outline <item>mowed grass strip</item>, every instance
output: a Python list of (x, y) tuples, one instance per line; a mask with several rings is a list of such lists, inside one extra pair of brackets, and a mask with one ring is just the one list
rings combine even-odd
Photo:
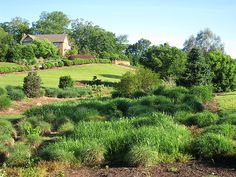
[[(57, 87), (58, 85), (60, 75), (61, 76), (69, 75), (71, 76), (73, 80), (92, 80), (93, 76), (97, 75), (96, 76), (103, 81), (118, 82), (121, 76), (126, 72), (130, 70), (130, 68), (116, 65), (108, 64), (86, 64), (88, 65), (73, 66), (47, 70), (41, 70), (37, 71), (42, 80), (42, 85), (46, 87)], [(4, 87), (7, 85), (18, 86), (22, 86), (24, 77), (27, 75), (27, 71), (23, 73), (15, 73), (3, 75), (0, 75), (0, 87)]]
[(225, 94), (221, 96), (217, 96), (216, 99), (219, 105), (220, 109), (235, 109), (236, 112), (236, 92), (231, 92), (229, 93), (225, 93)]

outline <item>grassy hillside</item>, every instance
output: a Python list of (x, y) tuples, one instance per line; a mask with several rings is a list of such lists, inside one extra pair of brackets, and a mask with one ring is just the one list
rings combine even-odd
[[(104, 81), (109, 81), (116, 82), (121, 78), (119, 77), (130, 69), (128, 68), (116, 65), (106, 64), (91, 64), (89, 65), (73, 66), (56, 69), (46, 70), (42, 70), (38, 71), (38, 73), (42, 79), (43, 85), (43, 86), (52, 87), (57, 87), (58, 85), (58, 81), (60, 76), (69, 75), (75, 80), (91, 80), (95, 75), (100, 79)], [(18, 74), (14, 74), (0, 75), (0, 87), (5, 87), (6, 85), (21, 86), (23, 83), (23, 78), (28, 74), (26, 73), (20, 73)]]
[(236, 116), (236, 92), (232, 92), (228, 93), (223, 94), (225, 95), (218, 96), (216, 97), (217, 103), (218, 101), (220, 111), (225, 114), (235, 114)]

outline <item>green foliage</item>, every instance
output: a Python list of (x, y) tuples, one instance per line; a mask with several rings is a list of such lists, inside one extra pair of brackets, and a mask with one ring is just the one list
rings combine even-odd
[(224, 136), (211, 133), (207, 133), (200, 136), (195, 139), (194, 140), (192, 144), (192, 150), (195, 155), (198, 156), (205, 158), (212, 158), (225, 156), (229, 155), (233, 152), (235, 147), (234, 146), (232, 141)]
[(121, 95), (125, 96), (126, 97), (131, 97), (132, 95), (133, 94), (139, 91), (147, 92), (159, 84), (160, 84), (160, 80), (158, 75), (150, 70), (142, 68), (139, 68), (135, 73), (129, 72), (123, 75), (120, 81), (116, 86), (117, 91), (121, 93)]
[(34, 39), (32, 43), (34, 48), (34, 52), (36, 57), (39, 58), (41, 57), (46, 59), (51, 57), (55, 57), (57, 55), (58, 51), (58, 50), (51, 42), (46, 39)]
[(213, 97), (213, 95), (212, 88), (208, 86), (194, 86), (190, 88), (190, 92), (191, 94), (196, 96), (197, 97), (203, 102), (210, 101)]
[(30, 67), (25, 66), (16, 64), (14, 63), (1, 63), (0, 66), (0, 74), (2, 74), (14, 72), (19, 72), (26, 71), (30, 69)]
[(2, 28), (1, 29), (1, 24), (0, 27), (0, 61), (4, 61), (6, 60), (6, 56), (7, 54), (13, 39), (12, 36), (13, 35), (11, 35)]
[(8, 96), (4, 95), (3, 95), (1, 96), (0, 97), (0, 110), (3, 109), (9, 108), (11, 105), (11, 100)]
[(74, 128), (74, 126), (73, 122), (69, 121), (67, 122), (66, 122), (59, 126), (58, 131), (59, 133), (63, 134), (64, 133), (68, 133), (73, 132)]
[(59, 11), (54, 11), (49, 13), (47, 12), (42, 12), (40, 16), (40, 19), (33, 24), (33, 32), (37, 34), (62, 34), (68, 32), (68, 28), (70, 21), (70, 20), (63, 12)]
[(140, 60), (141, 58), (148, 49), (150, 47), (151, 43), (149, 40), (145, 39), (140, 39), (139, 41), (134, 44), (130, 44), (127, 48), (125, 52), (127, 56), (131, 57), (134, 65), (138, 65), (140, 62)]
[(10, 121), (2, 119), (0, 119), (0, 134), (3, 135), (12, 135), (15, 131), (13, 127), (13, 126)]
[(188, 54), (186, 68), (185, 72), (183, 73), (178, 82), (178, 84), (188, 87), (190, 87), (196, 85), (211, 85), (212, 77), (212, 75), (210, 71), (210, 66), (207, 60), (204, 56), (202, 51), (201, 50), (197, 48), (193, 48)]
[(209, 126), (216, 123), (219, 119), (217, 115), (217, 114), (212, 113), (207, 111), (203, 111), (205, 112), (198, 113), (190, 117), (186, 120), (186, 124), (189, 125), (197, 125), (199, 127), (204, 127)]
[(190, 52), (193, 48), (200, 48), (205, 54), (211, 51), (218, 50), (224, 52), (224, 45), (221, 40), (219, 36), (215, 35), (211, 30), (207, 28), (207, 29), (202, 30), (199, 32), (198, 33), (196, 37), (192, 36), (187, 40), (185, 41), (183, 50), (186, 52)]
[(12, 100), (19, 101), (25, 98), (25, 95), (22, 89), (20, 88), (15, 88), (11, 87), (13, 88), (8, 88), (7, 91), (7, 93), (10, 99)]
[(8, 94), (7, 93), (6, 89), (0, 87), (0, 96), (4, 95)]
[(178, 79), (180, 75), (184, 72), (185, 68), (186, 60), (186, 54), (182, 51), (176, 47), (172, 47), (168, 44), (158, 46), (154, 46), (147, 50), (147, 51), (141, 59), (141, 65), (142, 63), (145, 67), (149, 68), (157, 73), (159, 73), (161, 78), (166, 80), (177, 79)]
[(204, 133), (212, 133), (222, 135), (230, 139), (236, 138), (236, 127), (235, 125), (225, 124), (221, 124), (219, 125), (212, 125), (208, 127), (205, 128), (203, 132)]
[(32, 65), (36, 63), (36, 61), (34, 51), (33, 45), (25, 45), (23, 46), (22, 47), (22, 59), (25, 59), (27, 63), (27, 64)]
[(94, 25), (90, 22), (85, 21), (77, 19), (71, 24), (72, 28), (72, 37), (75, 41), (76, 46), (78, 46), (78, 51), (81, 51), (81, 53), (90, 54), (94, 54), (98, 57), (101, 58), (114, 59), (114, 55), (116, 59), (121, 57), (119, 56), (123, 56), (122, 53), (124, 51), (124, 47), (127, 41), (124, 36), (122, 38), (118, 37), (116, 37), (114, 33), (110, 32), (107, 31), (103, 29), (96, 25)]
[(29, 75), (24, 78), (23, 90), (26, 96), (30, 98), (37, 97), (41, 96), (40, 95), (41, 80), (39, 76), (38, 77), (36, 72), (30, 72), (27, 74)]
[(134, 146), (130, 151), (127, 156), (127, 160), (129, 165), (134, 166), (145, 166), (143, 167), (151, 166), (155, 165), (158, 161), (158, 154), (157, 152), (152, 150), (150, 147), (140, 146)]
[(69, 87), (73, 87), (74, 85), (74, 83), (71, 77), (69, 76), (61, 76), (59, 80), (59, 86), (57, 87), (64, 89)]
[(26, 145), (18, 143), (13, 146), (9, 148), (9, 156), (6, 161), (6, 163), (7, 165), (12, 167), (14, 166), (18, 166), (23, 167), (27, 165), (29, 163), (31, 155), (29, 148)]
[(236, 62), (228, 55), (227, 55), (220, 51), (213, 51), (208, 54), (208, 59), (210, 63), (211, 69), (212, 74), (213, 72), (213, 76), (212, 83), (214, 87), (214, 90), (218, 92), (224, 92), (234, 90), (236, 89)]

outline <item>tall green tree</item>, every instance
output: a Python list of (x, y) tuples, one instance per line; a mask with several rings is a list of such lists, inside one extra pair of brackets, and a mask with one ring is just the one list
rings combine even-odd
[(29, 33), (30, 31), (29, 22), (25, 19), (20, 17), (16, 17), (14, 18), (9, 22), (5, 22), (0, 24), (0, 28), (1, 27), (7, 32), (13, 35), (13, 37), (16, 43), (19, 43), (22, 37), (23, 33)]
[(169, 80), (174, 79), (174, 80), (178, 79), (180, 75), (184, 72), (185, 68), (186, 60), (186, 54), (181, 50), (175, 47), (171, 47), (168, 43), (163, 45), (157, 46), (153, 46), (147, 50), (143, 57), (142, 57), (140, 62), (146, 67), (160, 74), (161, 79)]
[(121, 43), (123, 45), (124, 41), (122, 36), (122, 38), (117, 38), (115, 34), (111, 32), (107, 31), (100, 27), (96, 25), (95, 25), (91, 22), (84, 21), (83, 19), (78, 19), (74, 21), (73, 21), (71, 27), (72, 25), (72, 32), (71, 36), (75, 41), (76, 46), (78, 46), (79, 53), (89, 53), (97, 55), (97, 57), (106, 58), (110, 56), (115, 56), (115, 54), (118, 58), (123, 52), (123, 47), (121, 47)]
[(215, 91), (220, 92), (231, 91), (236, 89), (236, 63), (230, 56), (225, 54), (221, 51), (213, 51), (208, 54), (208, 58), (210, 63), (211, 69), (213, 76), (212, 83), (215, 89)]
[(208, 28), (204, 30), (202, 30), (195, 36), (197, 37), (192, 36), (187, 40), (185, 41), (183, 50), (187, 52), (189, 52), (194, 48), (200, 48), (205, 54), (211, 51), (218, 50), (224, 52), (224, 45), (222, 42), (220, 37), (215, 34), (209, 29)]
[(13, 39), (12, 35), (11, 35), (5, 31), (4, 30), (4, 29), (0, 27), (0, 60), (2, 61), (6, 61), (6, 56), (11, 45), (13, 41)]
[(197, 48), (193, 48), (189, 53), (187, 59), (186, 69), (184, 73), (183, 73), (181, 77), (178, 81), (179, 84), (185, 86), (190, 87), (196, 85), (211, 85), (212, 77), (212, 75), (210, 65), (206, 58), (205, 58), (203, 53), (201, 49)]
[(67, 15), (62, 12), (58, 11), (55, 11), (50, 13), (46, 12), (42, 12), (40, 16), (39, 20), (34, 23), (32, 28), (34, 33), (37, 34), (58, 34), (67, 33), (68, 31), (68, 27), (70, 23), (70, 19), (67, 16)]
[(134, 44), (129, 45), (126, 50), (125, 52), (127, 56), (131, 57), (134, 65), (136, 65), (140, 63), (140, 59), (148, 49), (151, 45), (151, 42), (149, 40), (145, 39), (141, 38), (143, 39), (141, 39), (137, 42)]

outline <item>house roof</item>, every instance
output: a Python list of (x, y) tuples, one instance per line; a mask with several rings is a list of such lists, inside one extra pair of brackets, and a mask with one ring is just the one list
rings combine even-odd
[(67, 36), (67, 34), (51, 34), (37, 35), (33, 35), (27, 34), (29, 35), (24, 35), (21, 40), (21, 42), (23, 41), (28, 37), (29, 37), (33, 39), (47, 39), (51, 42), (64, 42), (64, 41)]

